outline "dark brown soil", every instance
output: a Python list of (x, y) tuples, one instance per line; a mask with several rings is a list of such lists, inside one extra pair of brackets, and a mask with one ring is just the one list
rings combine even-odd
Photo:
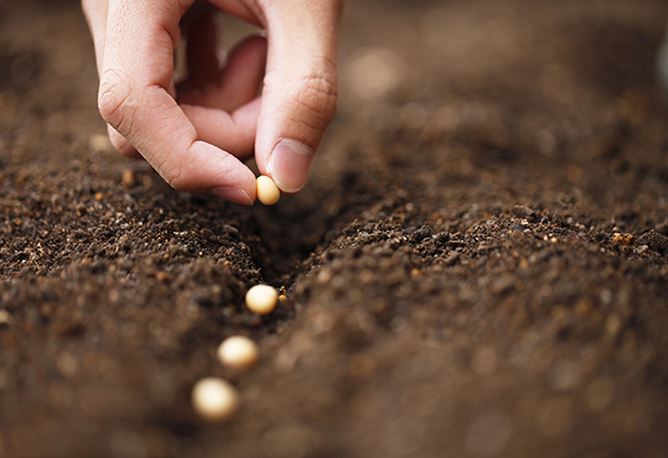
[[(376, 1), (350, 1), (344, 23), (341, 110), (318, 159), (310, 185), (298, 196), (283, 199), (276, 208), (243, 208), (173, 192), (143, 164), (119, 158), (94, 136), (105, 133), (95, 109), (96, 77), (88, 34), (76, 2), (18, 1), (0, 4), (0, 311), (0, 457), (167, 457), (668, 457), (668, 115), (665, 99), (655, 85), (653, 59), (668, 16), (666, 1)], [(208, 425), (194, 416), (189, 399), (192, 383), (208, 374), (230, 378), (243, 393), (243, 410), (227, 425)], [(226, 373), (213, 356), (218, 342), (231, 333), (249, 334), (259, 341), (264, 357), (257, 368), (242, 376)], [(242, 309), (244, 290), (261, 280), (286, 289), (288, 299), (271, 318), (257, 319)], [(373, 97), (361, 97), (371, 83)]]

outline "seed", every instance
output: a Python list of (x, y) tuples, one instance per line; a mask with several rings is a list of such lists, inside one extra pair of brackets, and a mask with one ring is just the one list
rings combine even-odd
[(259, 354), (258, 348), (254, 341), (247, 337), (243, 336), (234, 336), (226, 339), (219, 345), (217, 352), (218, 358), (222, 364), (231, 368), (241, 370), (246, 369), (255, 364), (258, 358)]
[(259, 176), (256, 181), (257, 196), (260, 202), (265, 205), (270, 206), (276, 204), (280, 198), (280, 191), (279, 189), (271, 178), (267, 176)]
[(192, 392), (192, 401), (195, 409), (202, 417), (210, 421), (220, 421), (228, 419), (237, 409), (239, 404), (239, 397), (236, 389), (230, 384), (222, 379), (211, 377), (200, 379), (194, 386)]
[(278, 301), (278, 292), (273, 287), (266, 285), (256, 285), (249, 289), (245, 297), (246, 306), (254, 313), (261, 315), (270, 314), (275, 308)]

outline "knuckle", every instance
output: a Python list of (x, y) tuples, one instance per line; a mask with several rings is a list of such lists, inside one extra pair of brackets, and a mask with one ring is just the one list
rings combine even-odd
[(171, 165), (163, 164), (161, 168), (163, 170), (162, 175), (165, 181), (174, 189), (180, 191), (188, 191), (188, 182), (183, 166), (179, 165)]
[(316, 127), (325, 127), (329, 122), (335, 113), (338, 98), (336, 78), (325, 73), (307, 75), (299, 79), (296, 84), (294, 95), (292, 99), (294, 104), (300, 109), (305, 111), (309, 119), (313, 119)]
[(126, 138), (131, 132), (137, 104), (127, 78), (125, 78), (117, 72), (112, 70), (106, 70), (101, 77), (98, 98), (98, 108), (102, 118), (122, 135)]

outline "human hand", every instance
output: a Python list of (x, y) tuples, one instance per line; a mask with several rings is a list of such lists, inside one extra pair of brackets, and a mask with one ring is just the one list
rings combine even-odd
[[(210, 194), (239, 203), (252, 204), (256, 198), (255, 175), (240, 161), (254, 152), (260, 172), (272, 177), (282, 191), (297, 192), (304, 186), (313, 156), (334, 113), (336, 104), (336, 31), (343, 0), (210, 0), (214, 7), (266, 29), (268, 39), (256, 37), (245, 40), (230, 53), (226, 67), (220, 70), (216, 54), (215, 28), (207, 16), (192, 25), (188, 38), (188, 80), (177, 89), (174, 84), (174, 51), (181, 38), (180, 21), (195, 0), (83, 0), (82, 4), (93, 38), (100, 81), (98, 104), (101, 115), (108, 124), (112, 144), (123, 154), (132, 155), (138, 151), (172, 187), (185, 191)], [(256, 97), (263, 80), (262, 96)]]

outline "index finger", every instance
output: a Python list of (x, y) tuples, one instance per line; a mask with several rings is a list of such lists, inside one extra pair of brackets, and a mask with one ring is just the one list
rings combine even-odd
[(163, 0), (151, 2), (131, 2), (127, 0), (112, 0), (109, 5), (107, 31), (98, 102), (100, 112), (103, 118), (131, 143), (169, 184), (177, 189), (191, 192), (208, 193), (239, 203), (250, 204), (255, 200), (255, 177), (251, 170), (230, 154), (198, 139), (197, 131), (169, 92), (172, 82), (174, 45), (178, 39), (178, 22), (188, 4)]

